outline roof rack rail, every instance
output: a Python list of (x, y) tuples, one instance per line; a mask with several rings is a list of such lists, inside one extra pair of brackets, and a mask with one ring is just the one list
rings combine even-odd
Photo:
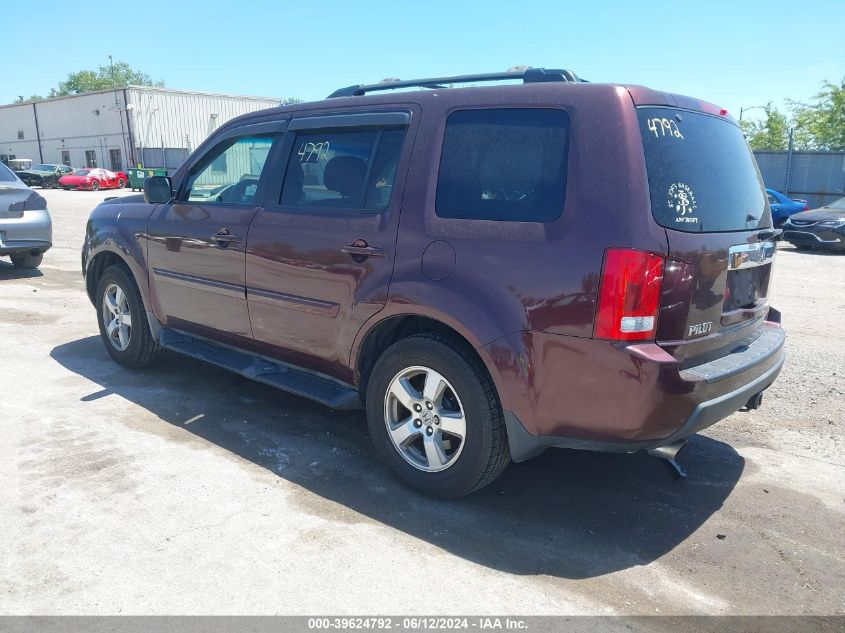
[(328, 98), (355, 96), (362, 96), (370, 92), (392, 90), (401, 88), (416, 87), (436, 89), (446, 88), (447, 84), (470, 83), (521, 79), (525, 83), (560, 82), (577, 82), (581, 81), (574, 72), (564, 69), (550, 69), (529, 67), (522, 70), (510, 70), (505, 72), (476, 74), (408, 80), (389, 79), (375, 84), (363, 84), (350, 86), (334, 91)]

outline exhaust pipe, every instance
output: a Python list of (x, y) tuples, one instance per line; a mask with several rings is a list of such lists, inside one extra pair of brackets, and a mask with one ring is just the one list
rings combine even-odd
[(670, 444), (654, 448), (647, 450), (648, 454), (663, 460), (668, 464), (679, 477), (683, 478), (687, 478), (688, 474), (685, 468), (678, 462), (676, 458), (678, 454), (687, 444), (687, 440), (683, 439)]

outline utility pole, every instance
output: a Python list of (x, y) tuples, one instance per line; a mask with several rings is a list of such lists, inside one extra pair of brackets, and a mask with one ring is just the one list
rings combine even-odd
[[(112, 84), (116, 110), (120, 124), (121, 132), (121, 143), (123, 146), (123, 152), (126, 160), (129, 160), (128, 144), (126, 138), (126, 132), (123, 123), (123, 118), (121, 113), (121, 109), (118, 98), (117, 89), (114, 72), (114, 68), (112, 55), (108, 55), (110, 66), (110, 73)], [(120, 170), (124, 170), (123, 160), (121, 160)], [(115, 168), (114, 164), (109, 167)]]
[(751, 106), (749, 107), (741, 107), (738, 122), (741, 122), (743, 117), (743, 113), (746, 111), (753, 109), (763, 109), (766, 107), (764, 106)]
[(785, 173), (785, 177), (783, 191), (784, 194), (789, 195), (789, 187), (791, 167), (793, 156), (793, 136), (794, 128), (790, 127), (789, 130), (788, 143), (788, 147), (786, 159)]

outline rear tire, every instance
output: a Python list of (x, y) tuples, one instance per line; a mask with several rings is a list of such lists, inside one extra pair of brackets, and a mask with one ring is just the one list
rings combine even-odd
[(99, 330), (107, 351), (116, 362), (128, 368), (136, 369), (151, 366), (162, 358), (164, 350), (152, 336), (139, 288), (134, 278), (124, 266), (114, 264), (104, 271), (98, 283), (96, 298), (96, 307)]
[(377, 361), (368, 380), (366, 398), (368, 424), (371, 437), (378, 452), (396, 474), (413, 488), (426, 495), (438, 498), (455, 498), (470, 494), (494, 481), (511, 461), (504, 419), (498, 396), (487, 370), (471, 350), (455, 338), (434, 333), (424, 333), (400, 340), (388, 348)]
[(123, 180), (122, 178), (118, 180), (118, 188), (121, 189), (125, 188), (126, 184), (124, 178)]
[(37, 269), (42, 262), (43, 258), (43, 252), (41, 252), (36, 255), (32, 255), (31, 253), (15, 254), (11, 255), (10, 258), (14, 267), (22, 269)]
[(99, 190), (100, 186), (98, 180), (97, 182), (96, 180), (91, 183), (91, 189), (92, 191), (96, 191)]

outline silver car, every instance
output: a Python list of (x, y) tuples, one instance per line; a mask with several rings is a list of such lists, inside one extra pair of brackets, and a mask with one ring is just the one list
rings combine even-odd
[(25, 185), (6, 165), (0, 163), (0, 256), (9, 256), (14, 266), (20, 268), (37, 268), (42, 261), (43, 253), (52, 246), (52, 224), (45, 199)]

